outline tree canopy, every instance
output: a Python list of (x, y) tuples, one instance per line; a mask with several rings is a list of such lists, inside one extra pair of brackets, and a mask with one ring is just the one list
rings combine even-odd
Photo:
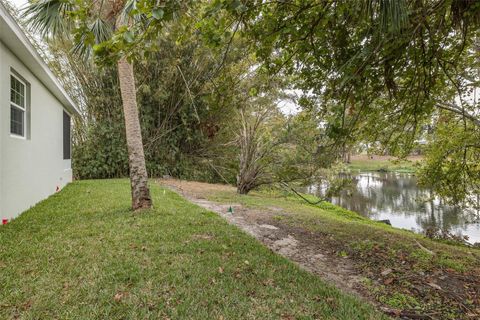
[[(292, 87), (304, 93), (300, 103), (306, 109), (315, 110), (327, 126), (327, 135), (343, 146), (360, 141), (367, 142), (394, 155), (405, 156), (418, 146), (418, 141), (425, 133), (425, 127), (439, 127), (430, 139), (422, 181), (444, 196), (455, 202), (466, 199), (478, 190), (478, 145), (472, 142), (477, 140), (479, 114), (477, 100), (471, 98), (479, 82), (478, 28), (480, 21), (480, 2), (467, 0), (435, 1), (384, 0), (332, 1), (313, 0), (293, 1), (213, 1), (212, 11), (225, 10), (230, 13), (230, 19), (241, 22), (241, 33), (252, 41), (252, 48), (269, 73), (288, 75), (292, 81)], [(435, 145), (445, 144), (445, 130), (459, 133), (449, 137), (448, 151), (441, 152)], [(212, 21), (210, 29), (221, 29), (233, 22)], [(429, 183), (435, 176), (445, 178), (442, 183)]]
[[(32, 26), (49, 38), (59, 30), (67, 31), (75, 53), (91, 54), (104, 69), (91, 71), (73, 58), (69, 58), (84, 89), (88, 121), (78, 129), (78, 167), (84, 176), (118, 176), (127, 171), (123, 152), (102, 152), (92, 144), (88, 153), (84, 148), (103, 132), (113, 140), (105, 148), (113, 148), (121, 134), (113, 133), (123, 126), (116, 121), (115, 107), (119, 98), (111, 79), (113, 64), (121, 55), (136, 63), (138, 101), (142, 104), (140, 112), (149, 172), (155, 175), (165, 174), (184, 175), (199, 164), (205, 179), (235, 182), (240, 159), (234, 154), (242, 148), (238, 143), (238, 129), (230, 123), (257, 117), (263, 101), (262, 95), (269, 95), (274, 106), (283, 93), (293, 90), (301, 95), (296, 101), (302, 110), (298, 115), (281, 117), (282, 126), (289, 129), (275, 138), (306, 152), (296, 160), (304, 164), (313, 161), (320, 166), (329, 166), (340, 155), (363, 143), (374, 151), (403, 157), (420, 147), (425, 150), (426, 160), (419, 173), (421, 182), (455, 204), (467, 200), (479, 191), (478, 142), (480, 121), (477, 91), (479, 80), (479, 46), (480, 2), (470, 0), (354, 0), (304, 0), (252, 1), (230, 0), (195, 1), (126, 1), (119, 18), (129, 17), (129, 22), (117, 28), (112, 28), (113, 18), (107, 14), (119, 2), (41, 0), (33, 3), (26, 15), (36, 14), (36, 7), (42, 6), (73, 17), (65, 21), (60, 14), (51, 16), (45, 23)], [(119, 154), (118, 160), (107, 160), (117, 165), (92, 165), (98, 154)], [(268, 89), (273, 79), (281, 79), (281, 85), (274, 90)], [(265, 170), (280, 179), (288, 180), (286, 174)], [(248, 117), (240, 112), (248, 105)], [(272, 115), (278, 112), (278, 105), (271, 110)], [(186, 164), (182, 170), (176, 167), (181, 163)], [(270, 158), (271, 165), (280, 165)], [(67, 52), (57, 44), (57, 50)]]

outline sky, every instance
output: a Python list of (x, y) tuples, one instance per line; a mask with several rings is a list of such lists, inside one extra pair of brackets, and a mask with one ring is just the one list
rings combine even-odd
[(23, 5), (27, 3), (27, 0), (8, 0), (9, 2), (14, 4), (17, 8), (21, 8)]

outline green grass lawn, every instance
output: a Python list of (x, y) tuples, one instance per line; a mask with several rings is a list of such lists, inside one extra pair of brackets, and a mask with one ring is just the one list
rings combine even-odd
[[(288, 214), (280, 213), (272, 218), (280, 225), (308, 231), (318, 236), (317, 244), (326, 252), (330, 252), (339, 257), (345, 257), (353, 261), (364, 278), (365, 285), (379, 303), (398, 310), (411, 310), (418, 314), (434, 314), (436, 319), (473, 319), (480, 314), (480, 298), (478, 294), (480, 286), (480, 249), (427, 239), (423, 236), (409, 231), (394, 228), (385, 224), (373, 221), (354, 213), (326, 202), (316, 206), (308, 204), (296, 197), (277, 192), (264, 190), (246, 195), (238, 195), (233, 190), (202, 195), (211, 200), (228, 204), (234, 203), (259, 210), (268, 210), (273, 207), (281, 209)], [(441, 290), (435, 288), (436, 283), (442, 286)], [(386, 270), (391, 270), (385, 275), (381, 275)]]
[(341, 293), (315, 276), (301, 270), (294, 264), (272, 252), (216, 215), (189, 203), (174, 193), (152, 186), (155, 209), (136, 214), (131, 213), (129, 184), (127, 180), (77, 181), (59, 193), (29, 210), (7, 225), (0, 227), (0, 319), (270, 319), (378, 319), (383, 317), (369, 306)]
[(384, 171), (404, 173), (414, 173), (416, 170), (414, 161), (396, 160), (392, 160), (376, 159), (372, 160), (368, 159), (353, 159), (347, 166), (350, 170), (357, 171)]
[[(478, 270), (480, 265), (480, 249), (464, 246), (457, 244), (431, 240), (419, 234), (406, 230), (392, 227), (383, 223), (374, 221), (360, 215), (327, 202), (323, 202), (317, 205), (310, 205), (294, 195), (281, 193), (276, 191), (255, 191), (247, 195), (240, 195), (234, 192), (222, 192), (212, 193), (204, 196), (213, 201), (224, 203), (239, 203), (252, 208), (265, 208), (278, 207), (284, 209), (289, 215), (278, 215), (278, 219), (293, 226), (297, 226), (329, 236), (334, 238), (336, 244), (346, 251), (356, 254), (370, 251), (372, 247), (377, 246), (389, 251), (387, 258), (393, 263), (398, 263), (396, 256), (399, 252), (409, 255), (413, 262), (418, 263), (417, 268), (428, 269), (432, 267), (445, 267), (452, 268), (460, 272)], [(417, 243), (437, 254), (434, 256), (424, 256), (424, 250)], [(318, 199), (312, 195), (303, 195), (313, 201)]]

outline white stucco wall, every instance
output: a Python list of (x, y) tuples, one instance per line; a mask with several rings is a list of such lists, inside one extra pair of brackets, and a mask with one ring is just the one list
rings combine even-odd
[[(0, 218), (14, 218), (24, 211), (55, 192), (57, 187), (62, 188), (72, 180), (71, 160), (63, 160), (63, 106), (22, 63), (8, 49), (4, 44), (0, 41)], [(10, 136), (10, 73), (11, 67), (29, 83), (31, 88), (30, 102), (30, 139), (24, 139)]]
[[(3, 198), (3, 188), (2, 183), (3, 179), (2, 178), (3, 172), (1, 169), (3, 165), (2, 155), (3, 145), (4, 127), (3, 120), (4, 116), (2, 111), (0, 111), (0, 223), (2, 223), (1, 219), (3, 218), (3, 212), (2, 208)], [(4, 66), (3, 62), (6, 58), (4, 56), (4, 50), (2, 42), (0, 40), (0, 74), (4, 75)], [(3, 100), (5, 94), (3, 89), (4, 85), (4, 77), (0, 77), (0, 100)], [(3, 110), (3, 103), (0, 103), (0, 110)]]

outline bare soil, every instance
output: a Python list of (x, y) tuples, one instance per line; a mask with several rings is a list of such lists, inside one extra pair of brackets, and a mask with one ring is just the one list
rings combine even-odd
[[(192, 202), (211, 211), (216, 212), (230, 223), (240, 228), (260, 241), (272, 250), (296, 263), (302, 268), (319, 276), (342, 291), (355, 295), (361, 299), (372, 304), (389, 315), (404, 319), (442, 319), (442, 312), (423, 314), (409, 310), (396, 310), (377, 300), (372, 291), (372, 287), (367, 285), (365, 280), (373, 281), (377, 284), (390, 286), (392, 290), (405, 290), (399, 282), (408, 281), (408, 286), (413, 287), (414, 295), (429, 303), (432, 297), (437, 299), (434, 304), (444, 301), (444, 308), (448, 309), (453, 306), (461, 308), (465, 299), (480, 299), (480, 282), (477, 277), (467, 278), (460, 274), (443, 270), (427, 275), (417, 275), (412, 272), (406, 257), (399, 257), (399, 264), (393, 271), (389, 268), (382, 266), (384, 262), (382, 258), (386, 253), (376, 248), (372, 249), (372, 254), (367, 257), (361, 257), (354, 254), (342, 255), (342, 245), (337, 243), (331, 236), (317, 232), (312, 232), (300, 227), (285, 223), (280, 217), (290, 215), (283, 208), (273, 207), (258, 209), (247, 208), (239, 204), (221, 204), (207, 200), (206, 196), (212, 193), (226, 191), (234, 192), (235, 188), (225, 185), (211, 184), (170, 179), (164, 179), (159, 182), (177, 192)], [(477, 319), (477, 311), (465, 310), (466, 318), (471, 319)], [(406, 280), (392, 277), (392, 272), (410, 278)]]
[[(203, 194), (214, 191), (234, 191), (233, 187), (225, 185), (218, 185), (169, 179), (162, 180), (161, 184), (167, 186), (180, 194), (190, 201), (204, 208), (217, 213), (231, 223), (259, 240), (272, 250), (293, 261), (303, 268), (320, 276), (328, 282), (346, 292), (354, 294), (364, 300), (375, 303), (362, 284), (362, 276), (356, 270), (352, 261), (347, 258), (343, 258), (324, 248), (321, 236), (301, 228), (296, 228), (281, 223), (281, 220), (274, 218), (283, 215), (289, 215), (281, 208), (273, 207), (263, 210), (257, 210), (245, 207), (239, 204), (226, 205), (213, 202), (205, 199)], [(228, 212), (231, 206), (233, 213)]]

